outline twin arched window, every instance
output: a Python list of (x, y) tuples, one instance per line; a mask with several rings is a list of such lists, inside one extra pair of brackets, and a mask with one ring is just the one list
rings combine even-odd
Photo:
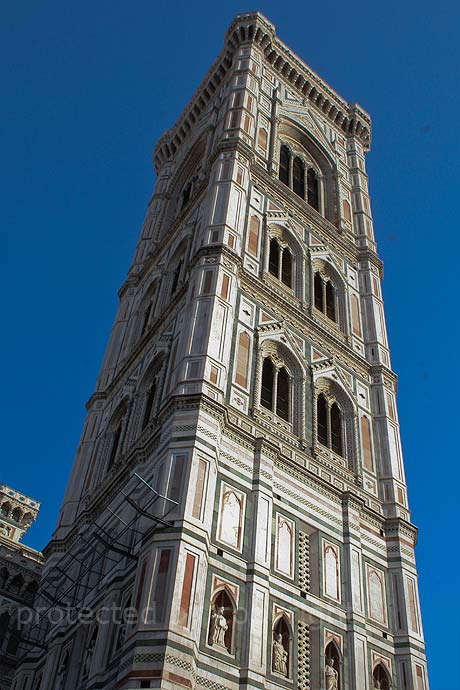
[(293, 156), (288, 146), (284, 144), (280, 147), (279, 176), (280, 181), (290, 188), (300, 197), (306, 201), (310, 206), (319, 212), (319, 182), (317, 173), (312, 167), (308, 167), (302, 159), (298, 156)]
[(337, 322), (336, 295), (336, 291), (334, 285), (329, 279), (325, 279), (318, 270), (314, 275), (314, 303), (315, 307), (333, 321)]
[(268, 267), (269, 273), (273, 275), (290, 288), (292, 288), (293, 278), (293, 274), (292, 263), (293, 263), (291, 251), (288, 247), (282, 247), (274, 236), (270, 241), (269, 250), (269, 256)]
[(317, 438), (319, 443), (341, 456), (344, 457), (343, 438), (343, 414), (341, 409), (337, 402), (330, 404), (325, 395), (320, 393), (317, 399)]
[(276, 368), (270, 357), (266, 357), (263, 362), (262, 371), (261, 405), (286, 421), (290, 421), (290, 406), (291, 386), (290, 377), (284, 366), (279, 369)]

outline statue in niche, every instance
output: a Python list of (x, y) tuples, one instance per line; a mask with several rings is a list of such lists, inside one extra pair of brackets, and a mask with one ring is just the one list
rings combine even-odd
[(287, 677), (288, 675), (288, 668), (287, 666), (288, 654), (283, 644), (283, 637), (282, 633), (276, 633), (273, 642), (273, 670), (278, 673)]
[(376, 678), (374, 678), (373, 681), (373, 687), (376, 689), (380, 689), (381, 687), (380, 681)]
[(326, 690), (338, 690), (338, 671), (334, 667), (334, 660), (331, 658), (326, 659), (325, 676), (326, 686)]
[(224, 615), (223, 616), (225, 609), (223, 605), (215, 609), (211, 616), (210, 635), (210, 643), (225, 648), (225, 634), (228, 629), (227, 621)]

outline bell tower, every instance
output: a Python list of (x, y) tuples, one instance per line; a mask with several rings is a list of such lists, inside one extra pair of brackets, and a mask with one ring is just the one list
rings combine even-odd
[(52, 584), (56, 605), (92, 610), (92, 621), (43, 622), (24, 644), (24, 658), (15, 688), (119, 688), (243, 690), (294, 688), (301, 690), (429, 690), (414, 555), (417, 531), (410, 519), (396, 404), (396, 377), (391, 367), (381, 289), (382, 267), (376, 248), (365, 161), (371, 142), (371, 119), (359, 105), (347, 103), (276, 36), (275, 28), (261, 13), (239, 14), (225, 34), (224, 47), (174, 127), (163, 134), (154, 151), (156, 181), (131, 268), (119, 292), (120, 304), (85, 423), (57, 527), (47, 550), (41, 596), (47, 599)]

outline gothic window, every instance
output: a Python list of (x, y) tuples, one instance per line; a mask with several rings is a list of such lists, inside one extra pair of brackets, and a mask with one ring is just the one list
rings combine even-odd
[(183, 263), (183, 260), (181, 259), (174, 270), (172, 275), (171, 296), (172, 294), (173, 296), (177, 289), (180, 276)]
[(336, 291), (332, 281), (328, 278), (324, 278), (318, 270), (314, 275), (314, 303), (315, 307), (333, 321), (337, 323), (336, 296)]
[(290, 249), (287, 247), (282, 248), (276, 237), (272, 237), (269, 246), (269, 252), (268, 269), (270, 274), (274, 276), (289, 288), (292, 288), (293, 279), (293, 258)]
[(184, 189), (182, 193), (181, 210), (180, 208), (181, 211), (185, 208), (188, 203), (190, 199), (192, 188), (192, 182), (189, 182)]
[(281, 281), (286, 285), (292, 289), (292, 257), (290, 252), (288, 248), (284, 248), (282, 255), (282, 262)]
[(319, 443), (331, 449), (340, 456), (344, 456), (343, 449), (343, 418), (342, 411), (337, 402), (329, 403), (325, 396), (321, 393), (317, 399), (317, 438)]
[(320, 394), (317, 400), (317, 429), (318, 441), (323, 445), (327, 446), (328, 434), (327, 424), (328, 416), (328, 407), (326, 399), (324, 395)]
[(120, 444), (122, 429), (122, 425), (123, 419), (121, 418), (115, 428), (112, 435), (112, 441), (108, 463), (108, 469), (112, 466), (117, 456)]
[(11, 516), (14, 521), (19, 522), (21, 521), (21, 516), (22, 514), (20, 509), (19, 508), (15, 508), (12, 512), (12, 514)]
[(286, 621), (284, 616), (281, 616), (275, 624), (273, 630), (272, 655), (272, 670), (275, 674), (290, 678), (291, 649), (292, 643), (292, 637), (290, 627)]
[[(334, 641), (330, 641), (326, 647), (325, 652), (325, 674), (326, 688), (332, 687), (336, 690), (341, 690), (341, 679), (340, 675), (341, 667), (341, 656), (337, 646)], [(336, 684), (330, 682), (334, 679)]]
[(1, 513), (3, 516), (8, 517), (10, 513), (11, 509), (11, 508), (10, 504), (6, 503), (3, 503), (1, 507)]
[(273, 403), (273, 388), (275, 372), (274, 366), (270, 358), (268, 357), (264, 359), (262, 369), (261, 405), (272, 411)]
[(272, 238), (270, 241), (269, 252), (269, 272), (273, 275), (278, 278), (279, 276), (280, 252), (280, 248), (278, 242), (276, 238)]
[(277, 387), (277, 391), (276, 414), (286, 421), (289, 421), (289, 409), (290, 387), (290, 381), (289, 376), (285, 368), (283, 367), (278, 371)]
[(324, 295), (323, 286), (324, 282), (322, 277), (320, 273), (316, 272), (314, 276), (314, 299), (315, 307), (319, 310), (323, 312), (324, 310)]
[(266, 357), (263, 362), (262, 368), (261, 405), (270, 410), (286, 421), (290, 421), (290, 412), (291, 380), (289, 374), (284, 366), (278, 369), (274, 365), (270, 357)]
[(208, 632), (208, 644), (218, 651), (232, 653), (234, 648), (234, 625), (235, 609), (232, 600), (225, 589), (218, 592), (213, 598), (211, 602), (210, 622)]
[(282, 145), (280, 151), (279, 180), (289, 187), (289, 178), (290, 158), (291, 158), (289, 149), (286, 145)]
[(157, 379), (155, 378), (150, 385), (148, 389), (147, 394), (142, 424), (142, 430), (146, 427), (150, 420), (152, 416), (152, 412), (156, 396), (157, 386)]
[(373, 687), (382, 690), (390, 690), (391, 686), (391, 681), (388, 672), (380, 662), (375, 668), (373, 672)]
[(314, 208), (315, 210), (319, 211), (319, 190), (318, 177), (315, 171), (310, 167), (307, 173), (307, 200), (308, 204)]
[(293, 191), (299, 196), (303, 199), (305, 194), (304, 190), (305, 182), (305, 170), (304, 165), (302, 161), (299, 157), (295, 157), (293, 163)]
[(18, 594), (20, 593), (25, 583), (25, 581), (21, 574), (17, 574), (11, 581), (9, 586), (9, 590), (11, 593)]
[(331, 320), (336, 321), (335, 295), (335, 290), (333, 285), (332, 285), (331, 281), (327, 281), (326, 286), (326, 314)]

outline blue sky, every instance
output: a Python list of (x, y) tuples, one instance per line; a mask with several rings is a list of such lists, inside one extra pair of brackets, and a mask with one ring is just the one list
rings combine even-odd
[(364, 4), (260, 1), (257, 8), (229, 0), (225, 3), (103, 0), (72, 3), (44, 0), (4, 4), (0, 32), (2, 185), (0, 189), (2, 217), (1, 264), (4, 330), (0, 343), (3, 371), (2, 421), (4, 425), (0, 480), (43, 502), (39, 520), (25, 539), (32, 547), (43, 548), (53, 529), (85, 415), (84, 403), (91, 395), (116, 308), (116, 293), (127, 272), (153, 184), (151, 150), (161, 132), (173, 124), (223, 45), (223, 34), (236, 12), (259, 9), (276, 25), (278, 35), (349, 102), (358, 101), (373, 117), (373, 147), (367, 159), (377, 240), (385, 266), (384, 292), (393, 363), (399, 378), (399, 407), (413, 521), (421, 528), (417, 555), (432, 690), (458, 690), (458, 594), (453, 584), (459, 565), (457, 530), (458, 456), (450, 426), (457, 427), (458, 366), (454, 372), (459, 331), (456, 268), (452, 265), (458, 255), (459, 119), (460, 5), (455, 2), (408, 1)]

